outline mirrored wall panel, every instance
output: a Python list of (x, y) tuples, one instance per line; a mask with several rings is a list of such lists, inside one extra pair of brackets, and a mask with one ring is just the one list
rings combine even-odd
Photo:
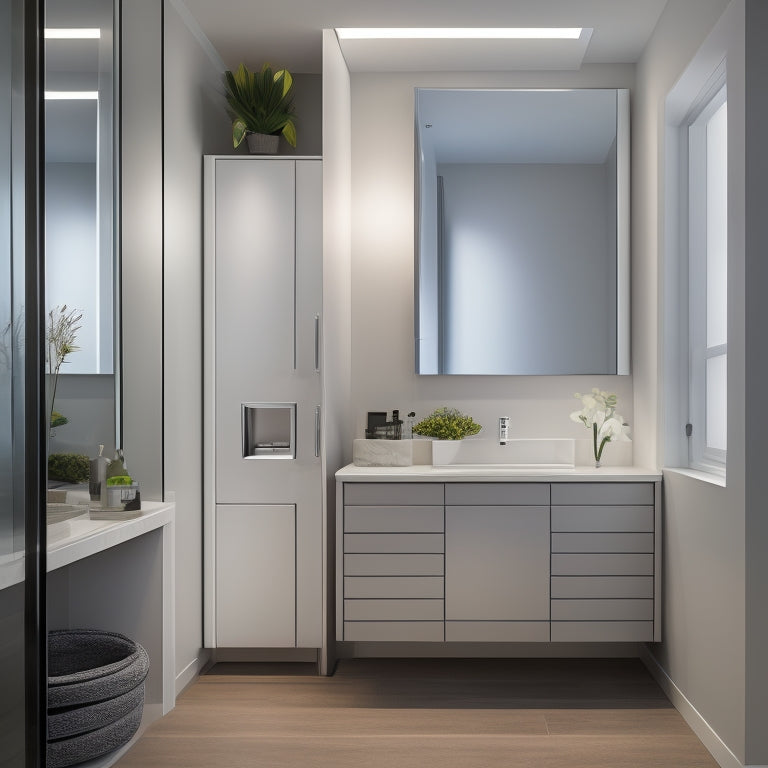
[(416, 89), (416, 369), (419, 374), (542, 375), (567, 374), (629, 374), (628, 184), (629, 164), (628, 92), (624, 90), (486, 90)]
[(110, 452), (114, 450), (116, 439), (116, 399), (119, 352), (117, 346), (118, 288), (117, 284), (116, 147), (115, 0), (47, 0), (45, 42), (45, 175), (46, 307), (50, 325), (69, 318), (73, 342), (58, 370), (51, 452), (73, 452), (94, 455), (100, 443)]

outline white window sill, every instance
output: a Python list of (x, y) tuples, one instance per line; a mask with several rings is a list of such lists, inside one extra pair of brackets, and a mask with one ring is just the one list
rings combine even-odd
[(679, 467), (664, 467), (662, 470), (663, 474), (671, 473), (685, 476), (697, 480), (724, 488), (726, 487), (726, 476), (723, 474), (718, 474), (695, 469)]

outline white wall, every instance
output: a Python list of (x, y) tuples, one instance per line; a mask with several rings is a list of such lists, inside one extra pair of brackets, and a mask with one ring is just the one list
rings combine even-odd
[(323, 472), (326, 479), (324, 551), (328, 560), (324, 576), (326, 611), (324, 627), (325, 662), (331, 669), (333, 662), (328, 650), (334, 646), (335, 629), (334, 572), (335, 471), (350, 460), (353, 432), (353, 416), (349, 407), (351, 396), (351, 265), (350, 242), (351, 174), (351, 112), (349, 75), (334, 32), (324, 29), (323, 36), (323, 319), (322, 325), (323, 411), (324, 452), (322, 457)]
[(176, 502), (176, 670), (178, 691), (197, 673), (206, 656), (202, 651), (202, 350), (201, 346), (202, 310), (202, 154), (232, 152), (231, 123), (226, 113), (221, 81), (225, 67), (180, 2), (164, 0), (164, 98), (163, 187), (164, 213), (163, 245), (164, 307), (164, 412), (164, 486), (166, 498), (173, 492)]
[[(671, 368), (674, 360), (663, 344), (664, 331), (675, 315), (674, 278), (666, 260), (675, 258), (666, 236), (673, 222), (666, 198), (673, 188), (666, 164), (672, 139), (665, 124), (665, 100), (693, 58), (706, 79), (727, 51), (729, 142), (729, 299), (728, 463), (726, 487), (671, 470), (664, 473), (664, 590), (663, 643), (651, 648), (657, 669), (676, 703), (722, 765), (768, 764), (768, 744), (765, 731), (766, 704), (765, 555), (764, 476), (764, 424), (758, 428), (759, 436), (750, 447), (744, 414), (762, 410), (766, 353), (758, 341), (750, 353), (744, 307), (755, 312), (755, 327), (764, 327), (764, 226), (764, 176), (755, 177), (755, 198), (754, 280), (745, 279), (744, 235), (745, 141), (744, 1), (733, 0), (722, 24), (709, 34), (728, 4), (723, 0), (670, 0), (638, 65), (633, 151), (633, 329), (636, 418), (650, 425), (635, 444), (636, 456), (646, 464), (663, 458), (665, 425), (671, 420), (671, 391), (665, 399), (665, 364)], [(765, 160), (764, 129), (747, 148), (748, 168)], [(748, 360), (754, 354), (754, 393), (750, 397)], [(764, 61), (762, 72), (755, 71), (755, 82), (764, 90)], [(744, 287), (760, 286), (751, 303)], [(753, 505), (746, 494), (751, 487), (755, 490)], [(754, 545), (754, 558), (744, 557)]]
[[(402, 414), (414, 409), (420, 418), (439, 405), (452, 405), (465, 410), (486, 427), (486, 434), (495, 435), (497, 416), (511, 415), (514, 435), (587, 438), (586, 430), (569, 421), (569, 413), (579, 406), (572, 394), (596, 386), (618, 393), (620, 412), (631, 424), (633, 434), (643, 432), (647, 426), (632, 417), (632, 377), (602, 376), (417, 376), (414, 372), (414, 120), (414, 87), (633, 87), (634, 67), (620, 66), (587, 66), (577, 72), (457, 73), (352, 73), (352, 404), (356, 436), (363, 436), (366, 411), (399, 408)], [(631, 444), (617, 444), (606, 448), (605, 461), (631, 462)]]
[(163, 205), (162, 34), (162, 0), (133, 0), (122, 4), (121, 97), (121, 249), (122, 381), (122, 443), (129, 466), (141, 483), (143, 499), (162, 500), (163, 470)]

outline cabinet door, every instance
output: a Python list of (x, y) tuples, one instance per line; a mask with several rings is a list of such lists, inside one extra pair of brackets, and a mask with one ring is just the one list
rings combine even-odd
[(296, 536), (295, 505), (218, 505), (216, 530), (216, 638), (218, 647), (294, 647), (296, 643), (296, 563), (295, 556)]
[(447, 506), (446, 513), (445, 599), (446, 603), (446, 620), (549, 621), (549, 506)]

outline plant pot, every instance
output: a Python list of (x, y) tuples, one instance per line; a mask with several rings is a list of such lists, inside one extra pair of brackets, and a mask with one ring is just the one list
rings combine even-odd
[(247, 133), (246, 138), (250, 154), (277, 154), (280, 135), (270, 135), (258, 133)]

